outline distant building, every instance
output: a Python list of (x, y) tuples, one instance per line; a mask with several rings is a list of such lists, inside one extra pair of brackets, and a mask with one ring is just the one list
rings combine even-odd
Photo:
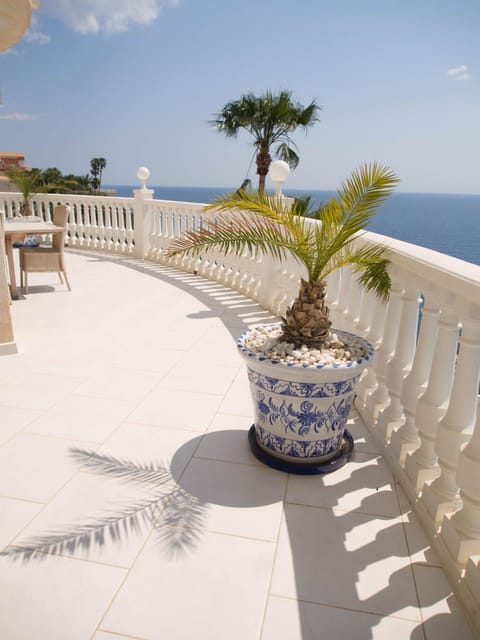
[(10, 182), (5, 172), (12, 168), (18, 168), (26, 171), (30, 169), (24, 165), (25, 157), (23, 153), (15, 152), (0, 152), (0, 192), (18, 192), (18, 186)]
[(4, 172), (14, 167), (20, 168), (25, 170), (28, 168), (24, 166), (25, 157), (24, 154), (16, 152), (0, 152), (0, 172)]

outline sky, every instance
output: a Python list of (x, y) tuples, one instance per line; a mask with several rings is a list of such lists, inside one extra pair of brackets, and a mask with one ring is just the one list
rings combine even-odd
[(464, 0), (126, 0), (42, 0), (28, 32), (12, 49), (0, 55), (0, 85), (4, 104), (0, 107), (0, 150), (24, 152), (28, 167), (57, 167), (64, 173), (87, 174), (92, 156), (107, 159), (102, 184), (137, 184), (136, 171), (139, 166), (149, 167), (151, 186), (189, 186), (238, 187), (247, 175), (256, 183), (251, 137), (242, 132), (235, 140), (221, 135), (208, 123), (224, 105), (246, 93), (287, 90), (304, 106), (314, 99), (322, 106), (320, 121), (306, 133), (300, 129), (292, 135), (301, 161), (284, 186), (301, 189), (335, 189), (360, 163), (377, 161), (392, 168), (401, 179), (400, 192), (480, 193), (480, 0)]

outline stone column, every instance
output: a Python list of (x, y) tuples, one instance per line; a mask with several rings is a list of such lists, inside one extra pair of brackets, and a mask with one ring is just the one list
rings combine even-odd
[(146, 187), (146, 181), (150, 175), (149, 170), (145, 167), (140, 167), (137, 171), (137, 177), (141, 183), (141, 188), (133, 190), (135, 200), (134, 203), (134, 241), (135, 245), (134, 252), (134, 257), (142, 259), (144, 258), (148, 249), (147, 245), (146, 236), (147, 229), (146, 220), (148, 212), (147, 202), (153, 199), (154, 191)]

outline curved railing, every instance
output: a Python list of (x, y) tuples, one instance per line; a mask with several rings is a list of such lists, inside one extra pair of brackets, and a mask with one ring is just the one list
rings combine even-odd
[[(389, 247), (392, 285), (388, 304), (361, 290), (352, 271), (346, 268), (329, 278), (328, 299), (334, 326), (356, 332), (376, 346), (376, 360), (361, 380), (355, 405), (388, 461), (439, 554), (459, 598), (463, 601), (474, 623), (480, 629), (480, 416), (478, 408), (480, 369), (480, 267), (427, 249), (367, 232), (357, 242), (384, 243)], [(280, 317), (295, 295), (302, 270), (293, 259), (278, 263), (260, 253), (254, 257), (211, 253), (195, 258), (178, 257), (166, 259), (165, 252), (171, 241), (186, 231), (215, 223), (215, 212), (204, 213), (198, 204), (151, 200), (148, 193), (138, 189), (135, 198), (113, 198), (53, 195), (36, 196), (33, 202), (34, 211), (49, 220), (55, 203), (70, 203), (73, 213), (69, 223), (68, 242), (70, 246), (130, 255), (166, 264), (219, 282), (243, 293)], [(20, 198), (14, 194), (3, 194), (0, 199), (9, 217), (18, 210)]]
[[(32, 198), (31, 205), (32, 214), (40, 217), (47, 222), (52, 222), (53, 208), (59, 204), (68, 204), (71, 210), (69, 218), (67, 238), (68, 246), (96, 250), (106, 251), (131, 255), (134, 248), (134, 232), (133, 228), (134, 210), (134, 198), (122, 198), (99, 196), (84, 196), (65, 194), (37, 194)], [(22, 202), (21, 193), (5, 193), (0, 195), (0, 209), (4, 210), (7, 219), (19, 214)]]

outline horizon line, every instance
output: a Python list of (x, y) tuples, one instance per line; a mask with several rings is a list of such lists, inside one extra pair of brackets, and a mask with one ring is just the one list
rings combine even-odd
[[(160, 188), (179, 189), (204, 189), (232, 191), (237, 191), (239, 187), (217, 186), (193, 185), (167, 185), (146, 185), (150, 189)], [(468, 196), (480, 196), (480, 192), (447, 192), (441, 191), (437, 192), (431, 191), (408, 191), (397, 188), (391, 195), (399, 194), (412, 195), (445, 195)], [(309, 192), (336, 192), (338, 188), (311, 188), (293, 187), (290, 189), (286, 188), (282, 189), (283, 195), (288, 195), (288, 191), (308, 193)], [(134, 189), (140, 188), (138, 184), (107, 183), (101, 187), (103, 188), (128, 187)]]

